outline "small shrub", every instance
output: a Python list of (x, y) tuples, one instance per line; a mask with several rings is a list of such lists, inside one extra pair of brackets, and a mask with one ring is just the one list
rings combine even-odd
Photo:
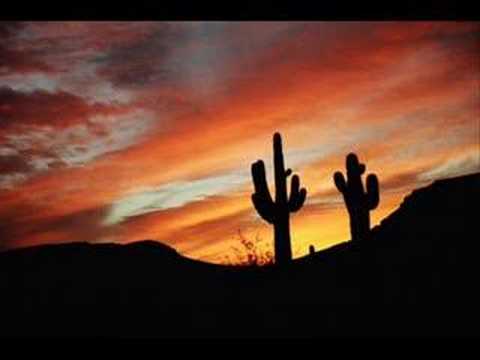
[(270, 250), (265, 250), (262, 246), (262, 240), (258, 233), (257, 234), (254, 240), (247, 239), (239, 229), (238, 234), (240, 246), (233, 246), (232, 248), (234, 252), (234, 259), (228, 256), (225, 257), (225, 261), (228, 265), (237, 266), (263, 266), (272, 265), (274, 262), (274, 253)]

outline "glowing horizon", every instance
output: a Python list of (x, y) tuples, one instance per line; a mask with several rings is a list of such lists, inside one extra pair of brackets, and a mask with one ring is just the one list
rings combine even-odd
[(479, 67), (479, 23), (467, 22), (49, 22), (0, 23), (0, 248), (78, 241), (123, 243), (149, 239), (165, 242), (187, 256), (214, 262), (222, 261), (238, 243), (238, 230), (250, 238), (261, 236), (265, 247), (272, 248), (273, 235), (271, 227), (258, 217), (249, 199), (253, 189), (249, 165), (258, 159), (266, 161), (268, 184), (272, 187), (272, 134), (278, 130), (282, 135), (286, 166), (298, 174), (308, 193), (304, 207), (291, 218), (292, 244), (295, 258), (306, 254), (311, 243), (318, 250), (349, 239), (348, 215), (331, 177), (336, 170), (344, 171), (346, 154), (355, 151), (370, 173), (376, 173), (380, 183), (380, 206), (372, 212), (372, 226), (393, 211), (411, 190), (435, 180), (480, 171)]

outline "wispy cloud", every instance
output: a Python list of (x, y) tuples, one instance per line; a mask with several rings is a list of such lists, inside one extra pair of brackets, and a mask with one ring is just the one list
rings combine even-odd
[(189, 181), (179, 181), (163, 185), (157, 188), (144, 189), (134, 194), (128, 196), (117, 201), (113, 204), (109, 214), (104, 223), (110, 225), (120, 222), (126, 218), (167, 209), (180, 207), (191, 202), (204, 200), (208, 197), (225, 193), (238, 187), (246, 183), (249, 179), (245, 176), (236, 174), (228, 174), (219, 176)]
[(56, 169), (88, 165), (92, 161), (102, 156), (127, 148), (140, 141), (148, 135), (155, 122), (153, 115), (145, 111), (133, 111), (133, 112), (114, 117), (101, 115), (89, 118), (87, 122), (60, 129), (50, 126), (34, 127), (36, 126), (24, 127), (24, 132), (5, 134), (5, 142), (0, 148), (0, 165), (9, 159), (16, 162), (17, 170), (23, 172), (17, 172), (13, 174), (0, 174), (0, 188), (8, 188), (29, 178)]
[(452, 157), (441, 164), (437, 166), (432, 169), (422, 173), (418, 175), (419, 179), (429, 181), (437, 179), (447, 178), (457, 176), (464, 175), (477, 172), (480, 172), (480, 153), (478, 149), (474, 149), (474, 150), (456, 157)]

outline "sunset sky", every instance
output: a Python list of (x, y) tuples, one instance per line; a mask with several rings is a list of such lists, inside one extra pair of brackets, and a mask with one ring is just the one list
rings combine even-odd
[(480, 171), (480, 100), (479, 96), (480, 54), (480, 23), (452, 22), (59, 22), (0, 23), (0, 249), (75, 241), (127, 243), (151, 238), (168, 244), (186, 256), (218, 263), (235, 254), (231, 247), (239, 245), (239, 231), (250, 240), (259, 237), (265, 250), (273, 247), (273, 229), (257, 215), (249, 199), (253, 189), (249, 165), (258, 159), (266, 160), (268, 183), (272, 185), (272, 135), (276, 130), (282, 133), (286, 165), (298, 174), (308, 193), (304, 207), (292, 216), (292, 244), (295, 258), (306, 254), (311, 243), (318, 250), (349, 239), (348, 217), (342, 199), (332, 181), (333, 172), (344, 169), (346, 155), (353, 150), (366, 165), (368, 173), (376, 173), (380, 183), (380, 206), (372, 212), (373, 225), (397, 208), (405, 195), (432, 180)]

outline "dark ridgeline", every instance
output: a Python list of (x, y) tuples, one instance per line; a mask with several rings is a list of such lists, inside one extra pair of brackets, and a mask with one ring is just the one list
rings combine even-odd
[(275, 265), (282, 265), (291, 261), (292, 257), (290, 230), (290, 214), (299, 210), (305, 202), (307, 190), (303, 188), (300, 189), (300, 181), (298, 175), (293, 175), (291, 182), (290, 196), (287, 195), (287, 179), (292, 173), (292, 169), (285, 169), (282, 147), (282, 140), (279, 133), (275, 133), (273, 139), (274, 163), (275, 191), (275, 201), (273, 201), (266, 181), (265, 166), (264, 162), (260, 160), (252, 164), (251, 169), (254, 186), (254, 192), (251, 197), (255, 208), (260, 216), (266, 221), (274, 226), (274, 239)]
[(347, 181), (341, 172), (334, 173), (334, 181), (337, 188), (342, 194), (349, 214), (350, 221), (351, 237), (352, 241), (359, 241), (367, 239), (370, 233), (370, 216), (369, 212), (377, 207), (379, 202), (379, 189), (378, 180), (375, 174), (368, 174), (366, 181), (366, 192), (364, 189), (361, 176), (365, 171), (365, 165), (360, 163), (356, 154), (350, 153), (346, 158)]

